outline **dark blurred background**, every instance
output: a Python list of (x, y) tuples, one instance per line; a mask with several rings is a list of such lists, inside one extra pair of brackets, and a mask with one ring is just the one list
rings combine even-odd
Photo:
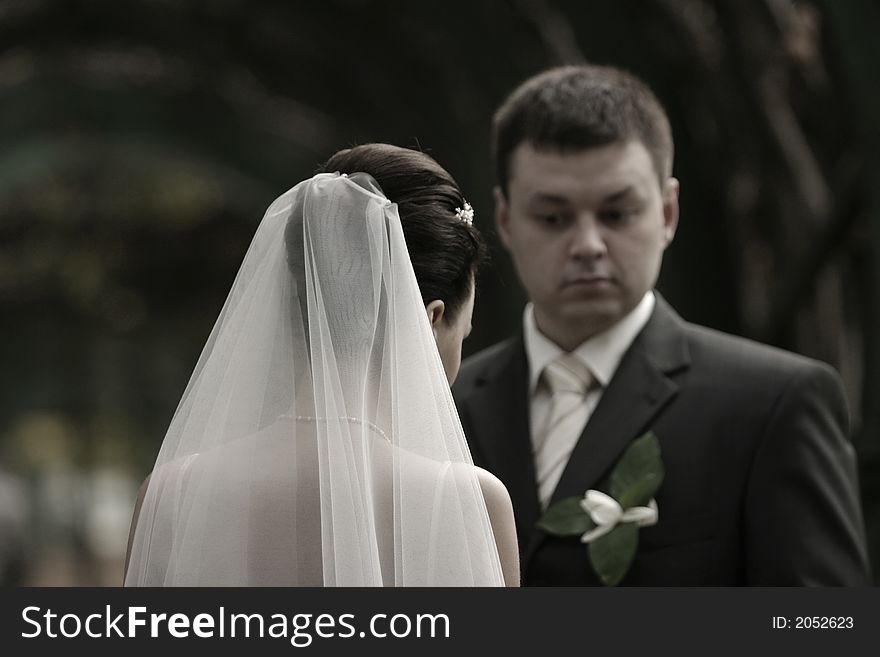
[(677, 147), (675, 174), (682, 181), (680, 230), (665, 262), (660, 289), (685, 318), (822, 359), (840, 369), (848, 388), (873, 563), (880, 564), (880, 407), (875, 402), (880, 371), (880, 51), (880, 5), (874, 0), (794, 2), (787, 0), (448, 0), (442, 2), (235, 0), (0, 0), (0, 560), (0, 582), (32, 585), (120, 585), (124, 547), (136, 487), (150, 469), (167, 426), (263, 211), (276, 196), (313, 172), (335, 149), (376, 140), (425, 149), (453, 173), (464, 189), (493, 245), (493, 265), (483, 272), (469, 353), (490, 344), (519, 326), (523, 297), (493, 230), (488, 130), (492, 110), (518, 82), (548, 66), (586, 61), (624, 66), (648, 80), (670, 112)]

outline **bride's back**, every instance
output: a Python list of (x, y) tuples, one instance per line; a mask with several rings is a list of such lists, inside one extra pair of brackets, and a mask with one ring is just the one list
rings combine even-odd
[[(463, 554), (448, 554), (442, 545), (444, 536), (456, 534), (443, 524), (452, 507), (463, 512), (459, 488), (468, 486), (476, 469), (465, 464), (442, 463), (394, 448), (378, 427), (354, 432), (350, 453), (371, 491), (370, 508), (363, 508), (363, 496), (350, 497), (337, 490), (331, 500), (322, 502), (318, 442), (319, 421), (287, 416), (256, 434), (168, 464), (155, 472), (151, 480), (161, 521), (153, 527), (153, 547), (177, 557), (154, 564), (144, 583), (152, 585), (195, 586), (324, 586), (338, 582), (366, 586), (395, 586), (415, 576), (430, 585), (432, 578), (445, 579), (450, 556), (458, 560)], [(407, 564), (397, 538), (405, 531), (400, 516), (394, 513), (394, 482), (414, 498), (427, 500), (424, 509), (431, 531), (424, 535), (425, 549), (433, 551), (432, 565), (438, 572), (406, 573)], [(334, 537), (344, 533), (327, 531), (337, 521), (354, 525), (346, 530), (350, 545), (333, 545)], [(181, 524), (173, 505), (200, 507), (205, 511)]]
[[(472, 307), (474, 270), (482, 244), (462, 208), (469, 208), (451, 177), (426, 156), (380, 145), (352, 152), (348, 164), (368, 173), (324, 173), (304, 181), (274, 201), (265, 215), (166, 436), (136, 525), (128, 583), (163, 585), (498, 585), (504, 581), (478, 472), (473, 466), (449, 388)], [(451, 359), (438, 352), (438, 334), (444, 335)], [(374, 163), (385, 176), (381, 188), (370, 172)], [(395, 203), (382, 191), (394, 189)], [(504, 493), (505, 515), (511, 513)]]

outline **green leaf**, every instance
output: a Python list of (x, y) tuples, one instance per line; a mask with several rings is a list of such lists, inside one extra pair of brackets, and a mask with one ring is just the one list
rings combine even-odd
[(638, 544), (638, 527), (633, 523), (624, 523), (616, 527), (611, 531), (590, 543), (588, 549), (589, 557), (594, 570), (604, 585), (609, 586), (616, 586), (626, 574), (635, 555)]
[(625, 510), (635, 506), (646, 506), (654, 496), (662, 482), (665, 472), (661, 458), (659, 442), (654, 433), (649, 431), (630, 445), (619, 460), (611, 475), (610, 484), (610, 493)]
[(564, 536), (581, 535), (596, 526), (586, 512), (580, 505), (581, 497), (571, 497), (559, 501), (549, 507), (537, 524), (538, 527), (551, 534), (558, 536)]

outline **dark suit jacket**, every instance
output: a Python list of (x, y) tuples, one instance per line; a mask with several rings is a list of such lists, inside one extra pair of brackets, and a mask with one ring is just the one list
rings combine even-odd
[[(659, 523), (641, 529), (637, 555), (622, 585), (662, 586), (675, 585), (865, 585), (869, 579), (854, 454), (848, 438), (848, 415), (842, 385), (833, 369), (819, 362), (684, 322), (659, 296), (652, 317), (627, 351), (573, 451), (550, 502), (583, 494), (591, 488), (607, 491), (608, 474), (628, 444), (651, 428), (659, 439), (666, 475), (658, 493)], [(521, 335), (479, 353), (465, 361), (453, 391), (475, 462), (498, 476), (508, 487), (515, 511), (524, 585), (598, 585), (579, 537), (557, 538), (534, 528), (540, 515), (530, 437), (527, 364)]]

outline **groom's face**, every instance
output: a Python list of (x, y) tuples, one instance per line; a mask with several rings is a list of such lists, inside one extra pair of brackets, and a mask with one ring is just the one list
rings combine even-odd
[(536, 150), (531, 144), (522, 143), (512, 152), (507, 195), (496, 189), (496, 225), (532, 303), (539, 329), (563, 348), (570, 349), (612, 325), (633, 309), (657, 281), (663, 253), (673, 238), (678, 219), (677, 180), (670, 178), (660, 185), (650, 154), (639, 141), (627, 141), (579, 151)]

